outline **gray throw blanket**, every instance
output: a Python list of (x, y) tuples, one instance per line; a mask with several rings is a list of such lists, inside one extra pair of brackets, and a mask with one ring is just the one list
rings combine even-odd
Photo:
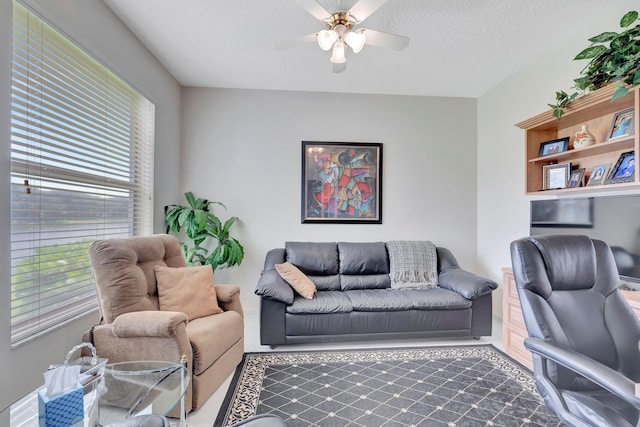
[(390, 276), (392, 289), (423, 289), (434, 288), (438, 286), (437, 260), (436, 246), (430, 241), (390, 241), (386, 243), (390, 261)]

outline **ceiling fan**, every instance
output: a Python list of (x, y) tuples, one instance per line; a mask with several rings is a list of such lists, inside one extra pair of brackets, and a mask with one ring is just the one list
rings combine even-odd
[(360, 0), (347, 11), (341, 11), (330, 14), (317, 0), (295, 0), (312, 15), (327, 27), (318, 32), (301, 37), (291, 42), (282, 43), (273, 47), (277, 49), (285, 49), (303, 43), (317, 42), (322, 50), (332, 51), (330, 61), (333, 65), (333, 73), (340, 73), (346, 69), (346, 52), (348, 47), (355, 53), (360, 52), (365, 44), (399, 51), (407, 47), (410, 40), (406, 37), (364, 28), (355, 28), (389, 0)]

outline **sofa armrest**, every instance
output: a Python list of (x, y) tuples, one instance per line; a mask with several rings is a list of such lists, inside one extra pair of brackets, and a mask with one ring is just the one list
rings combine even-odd
[(493, 281), (457, 267), (450, 267), (441, 271), (438, 278), (438, 283), (440, 287), (456, 292), (465, 298), (472, 300), (476, 298), (490, 293), (498, 287), (497, 283)]
[(294, 299), (294, 291), (288, 283), (282, 279), (276, 269), (263, 271), (263, 272), (258, 282), (255, 290), (255, 294), (260, 296), (278, 301), (287, 304), (293, 303)]
[(213, 286), (215, 287), (218, 302), (224, 311), (234, 311), (238, 313), (243, 317), (243, 309), (241, 304), (240, 295), (240, 288), (238, 285), (224, 284), (217, 284)]
[(113, 333), (117, 338), (146, 337), (170, 337), (175, 336), (178, 326), (184, 322), (185, 326), (188, 321), (187, 315), (181, 312), (167, 311), (139, 311), (133, 312), (125, 313), (117, 317), (111, 325)]

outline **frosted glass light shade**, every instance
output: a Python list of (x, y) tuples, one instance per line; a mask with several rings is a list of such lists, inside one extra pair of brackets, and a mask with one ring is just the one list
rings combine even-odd
[(324, 50), (327, 51), (331, 48), (338, 38), (337, 32), (333, 30), (321, 30), (318, 34), (317, 38), (319, 46)]
[(333, 48), (332, 55), (330, 59), (330, 62), (338, 64), (345, 63), (346, 61), (345, 51), (345, 47), (344, 43), (340, 40), (339, 40), (334, 44)]
[(358, 31), (356, 32), (350, 32), (346, 34), (345, 39), (346, 44), (350, 46), (354, 53), (360, 52), (364, 46), (366, 40), (365, 33)]

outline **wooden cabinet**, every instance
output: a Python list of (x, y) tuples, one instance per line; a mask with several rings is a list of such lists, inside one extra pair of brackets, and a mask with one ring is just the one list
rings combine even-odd
[(513, 273), (511, 268), (503, 268), (503, 345), (507, 353), (516, 360), (525, 366), (532, 370), (533, 368), (531, 353), (524, 347), (524, 341), (528, 336), (521, 309), (518, 295)]
[[(611, 103), (611, 97), (616, 86), (612, 84), (574, 100), (569, 106), (559, 122), (549, 110), (516, 125), (526, 131), (525, 144), (526, 194), (540, 194), (543, 190), (543, 166), (570, 161), (572, 169), (585, 168), (585, 185), (588, 180), (593, 167), (609, 163), (613, 169), (621, 153), (632, 151), (636, 154), (640, 151), (638, 139), (639, 129), (638, 113), (640, 104), (638, 87), (632, 88), (627, 95)], [(607, 140), (615, 113), (629, 108), (634, 108), (634, 133), (630, 136)], [(605, 189), (622, 189), (640, 186), (640, 171), (635, 167), (633, 182), (622, 183), (544, 191), (545, 194), (558, 194)], [(539, 156), (540, 143), (570, 136), (568, 151), (543, 156)], [(596, 139), (596, 144), (582, 148), (573, 148), (574, 135), (585, 123)]]
[[(503, 345), (507, 353), (512, 357), (530, 369), (533, 369), (531, 353), (524, 346), (524, 341), (528, 336), (522, 313), (514, 277), (513, 272), (511, 268), (503, 268)], [(623, 295), (628, 302), (638, 318), (640, 318), (640, 291), (622, 291)]]

